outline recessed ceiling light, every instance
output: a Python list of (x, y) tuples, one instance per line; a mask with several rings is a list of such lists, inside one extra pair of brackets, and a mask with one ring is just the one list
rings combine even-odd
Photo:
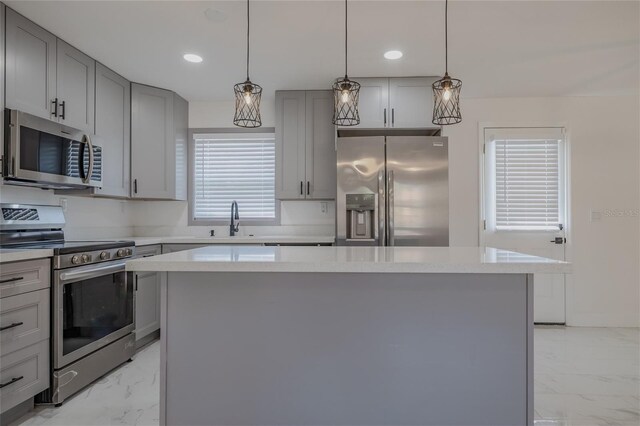
[(392, 50), (384, 53), (384, 57), (387, 59), (391, 60), (395, 60), (401, 58), (403, 55), (404, 54), (400, 51), (396, 50)]
[(203, 61), (203, 59), (201, 56), (194, 54), (186, 53), (188, 54), (184, 54), (183, 57), (186, 61), (194, 63), (199, 63)]

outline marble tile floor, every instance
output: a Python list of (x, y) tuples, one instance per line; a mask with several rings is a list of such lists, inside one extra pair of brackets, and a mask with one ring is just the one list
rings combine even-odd
[[(640, 329), (607, 328), (536, 327), (535, 335), (535, 426), (640, 425)], [(60, 408), (38, 407), (15, 424), (26, 425), (87, 426), (94, 425), (157, 425), (159, 421), (158, 409), (159, 389), (159, 343), (155, 342), (138, 352), (133, 362), (122, 366), (69, 400)]]

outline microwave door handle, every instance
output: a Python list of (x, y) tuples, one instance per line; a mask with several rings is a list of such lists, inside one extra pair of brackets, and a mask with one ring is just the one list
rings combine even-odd
[(89, 165), (87, 175), (84, 177), (83, 182), (86, 183), (90, 183), (93, 172), (94, 166), (94, 155), (92, 142), (90, 137), (87, 133), (83, 137), (83, 143), (86, 143), (89, 149)]

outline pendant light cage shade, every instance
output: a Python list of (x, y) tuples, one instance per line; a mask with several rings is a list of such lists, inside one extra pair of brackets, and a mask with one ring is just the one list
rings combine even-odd
[(354, 81), (350, 80), (346, 76), (338, 80), (333, 84), (334, 104), (334, 109), (333, 124), (340, 126), (354, 126), (360, 124), (360, 120), (358, 108), (360, 84)]
[(235, 112), (233, 124), (240, 127), (251, 128), (261, 127), (261, 123), (260, 106), (262, 90), (261, 86), (248, 81), (234, 85), (235, 101)]
[(460, 95), (462, 84), (461, 80), (449, 77), (447, 73), (443, 78), (433, 83), (432, 86), (434, 97), (434, 106), (432, 123), (436, 125), (448, 125), (457, 124), (462, 121), (460, 106)]

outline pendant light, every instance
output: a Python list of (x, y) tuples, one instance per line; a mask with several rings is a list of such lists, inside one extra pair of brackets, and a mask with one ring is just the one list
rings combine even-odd
[(433, 83), (432, 86), (434, 97), (433, 124), (440, 125), (448, 125), (460, 123), (462, 119), (459, 102), (462, 83), (460, 79), (451, 78), (448, 73), (448, 0), (445, 0), (445, 74), (443, 78)]
[(339, 79), (333, 84), (334, 102), (334, 107), (333, 124), (340, 126), (354, 126), (360, 123), (358, 107), (360, 84), (349, 79), (347, 71), (348, 67), (348, 19), (347, 0), (345, 0), (345, 74), (344, 78)]
[(247, 0), (247, 74), (246, 81), (234, 85), (235, 101), (235, 112), (233, 124), (239, 127), (250, 128), (261, 127), (260, 105), (262, 90), (261, 86), (251, 82), (249, 76), (249, 37), (250, 33), (249, 6), (249, 0)]

